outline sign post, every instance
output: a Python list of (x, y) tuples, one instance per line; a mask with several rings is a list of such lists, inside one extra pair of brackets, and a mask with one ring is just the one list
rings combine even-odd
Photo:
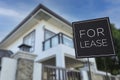
[(115, 52), (113, 43), (111, 30), (109, 18), (107, 17), (103, 18), (101, 18), (89, 20), (74, 22), (72, 23), (73, 33), (74, 42), (75, 50), (75, 54), (77, 59), (82, 58), (88, 58), (89, 68), (90, 80), (92, 80), (91, 76), (90, 65), (89, 58), (94, 57), (98, 57), (111, 56), (115, 56)]

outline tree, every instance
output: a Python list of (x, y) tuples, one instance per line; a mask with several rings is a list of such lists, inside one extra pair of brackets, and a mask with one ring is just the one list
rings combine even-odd
[[(115, 50), (117, 57), (113, 56), (115, 57), (110, 57), (100, 58), (96, 58), (97, 67), (98, 69), (103, 71), (107, 71), (114, 75), (119, 74), (120, 74), (120, 29), (116, 29), (114, 24), (111, 24), (112, 33), (113, 37), (114, 47), (115, 45)], [(104, 65), (103, 67), (104, 63), (103, 63), (105, 60), (106, 64), (106, 69)]]

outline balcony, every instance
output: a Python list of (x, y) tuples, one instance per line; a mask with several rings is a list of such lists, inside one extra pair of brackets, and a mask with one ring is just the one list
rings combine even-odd
[(48, 39), (44, 41), (43, 42), (43, 51), (44, 51), (51, 48), (56, 46), (60, 44), (63, 44), (72, 48), (74, 47), (73, 44), (73, 39), (70, 37), (62, 33), (59, 33), (55, 35)]

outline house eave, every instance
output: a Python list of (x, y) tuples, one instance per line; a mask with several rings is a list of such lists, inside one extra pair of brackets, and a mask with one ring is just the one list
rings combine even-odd
[(42, 9), (50, 14), (54, 16), (58, 19), (60, 20), (69, 26), (73, 25), (72, 24), (60, 16), (55, 13), (54, 12), (43, 5), (41, 4), (39, 4), (26, 18), (19, 24), (18, 25), (18, 26), (13, 29), (0, 43), (0, 47), (13, 33), (15, 33), (19, 28), (20, 30), (20, 27), (24, 24), (34, 15), (41, 9)]

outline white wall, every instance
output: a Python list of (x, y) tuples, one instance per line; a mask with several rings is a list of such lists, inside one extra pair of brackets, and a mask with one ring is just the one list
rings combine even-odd
[(20, 37), (15, 41), (13, 42), (15, 43), (10, 43), (12, 44), (8, 46), (4, 49), (10, 50), (14, 53), (15, 53), (19, 50), (18, 46), (20, 46), (23, 42), (23, 38), (31, 32), (37, 28), (35, 27), (32, 28), (23, 35)]
[(42, 80), (42, 64), (38, 63), (34, 63), (33, 76), (33, 80)]
[(17, 60), (8, 58), (3, 58), (2, 61), (2, 66), (1, 73), (0, 80), (15, 80), (16, 73), (17, 65)]
[(82, 70), (81, 73), (82, 80), (89, 80), (89, 78), (87, 72)]

